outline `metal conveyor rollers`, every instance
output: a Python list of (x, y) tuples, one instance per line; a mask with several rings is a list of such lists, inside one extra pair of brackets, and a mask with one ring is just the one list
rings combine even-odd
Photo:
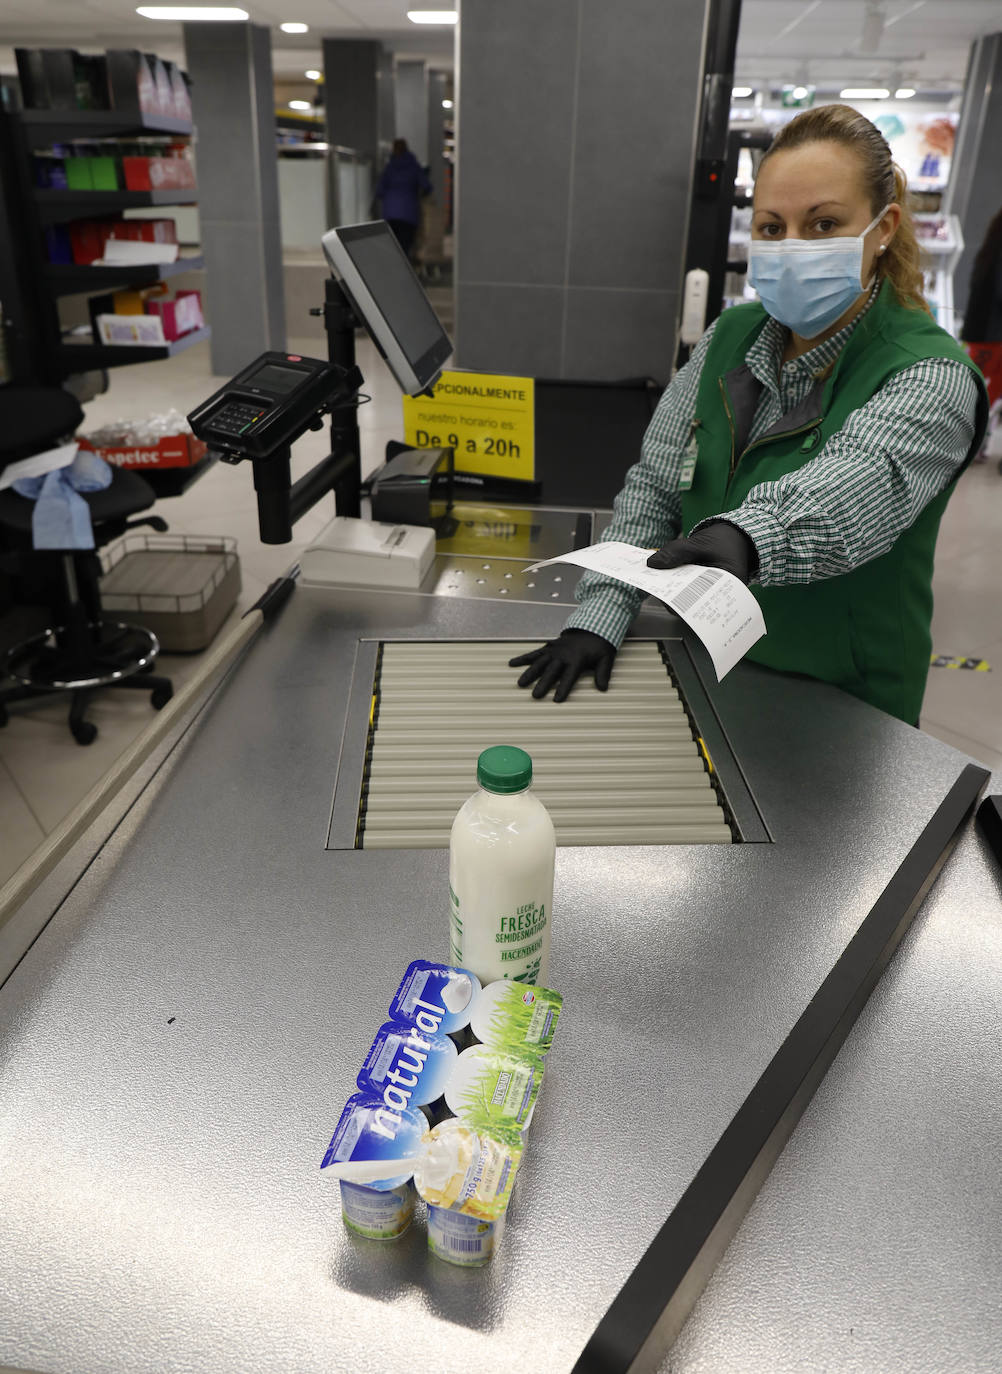
[(374, 688), (375, 701), (359, 818), (360, 848), (447, 847), (454, 813), (475, 788), (476, 759), (483, 748), (500, 743), (520, 745), (534, 758), (534, 788), (551, 813), (560, 845), (598, 845), (730, 843), (733, 837), (685, 709), (655, 641), (628, 641), (618, 654), (608, 693), (597, 693), (589, 680), (581, 682), (565, 703), (533, 699), (530, 692), (516, 688), (517, 672), (507, 666), (509, 658), (531, 647), (522, 642), (384, 642)]

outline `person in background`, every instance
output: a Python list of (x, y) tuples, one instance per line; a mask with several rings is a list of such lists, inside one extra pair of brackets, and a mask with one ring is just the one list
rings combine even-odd
[(960, 337), (968, 344), (969, 355), (985, 375), (991, 404), (1002, 402), (1002, 208), (991, 221), (972, 265), (967, 306)]
[[(724, 569), (751, 584), (768, 628), (747, 657), (772, 668), (827, 681), (913, 725), (918, 720), (930, 661), (933, 557), (939, 522), (956, 479), (982, 443), (988, 408), (983, 378), (957, 342), (934, 323), (924, 297), (917, 242), (905, 200), (905, 179), (877, 127), (851, 107), (836, 103), (803, 112), (778, 133), (763, 159), (755, 187), (748, 277), (761, 299), (730, 308), (713, 322), (665, 391), (602, 538), (658, 550), (647, 561), (655, 569), (698, 563)], [(588, 572), (577, 586), (578, 607), (557, 640), (509, 661), (524, 670), (517, 684), (563, 702), (582, 673), (591, 673), (599, 690), (607, 689), (617, 649), (644, 599), (642, 591)]]
[(421, 197), (431, 193), (432, 187), (427, 175), (403, 138), (396, 138), (393, 143), (391, 155), (377, 182), (374, 196), (381, 201), (382, 217), (388, 222), (406, 254), (410, 259), (421, 216)]

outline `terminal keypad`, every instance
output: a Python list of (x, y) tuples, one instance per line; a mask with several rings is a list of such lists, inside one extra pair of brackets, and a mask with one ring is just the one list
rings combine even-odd
[(258, 403), (249, 403), (233, 400), (223, 405), (211, 418), (210, 423), (212, 429), (218, 432), (236, 435), (242, 434), (259, 420), (265, 414), (269, 407), (263, 407)]

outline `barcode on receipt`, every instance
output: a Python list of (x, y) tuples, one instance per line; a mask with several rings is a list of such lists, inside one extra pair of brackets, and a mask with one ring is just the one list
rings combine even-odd
[(687, 611), (723, 576), (720, 570), (711, 569), (701, 574), (685, 589), (677, 597), (669, 598), (668, 604), (680, 613)]

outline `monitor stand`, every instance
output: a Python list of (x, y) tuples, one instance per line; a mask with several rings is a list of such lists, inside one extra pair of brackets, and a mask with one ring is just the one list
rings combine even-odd
[[(342, 409), (331, 414), (331, 458), (337, 461), (341, 470), (334, 487), (338, 514), (353, 517), (360, 516), (361, 461), (360, 456), (360, 437), (357, 419), (357, 405)], [(322, 309), (311, 313), (322, 314), (327, 335), (329, 361), (350, 372), (356, 365), (355, 350), (355, 332), (360, 324), (349, 301), (337, 279), (330, 275), (325, 280), (325, 303)]]

